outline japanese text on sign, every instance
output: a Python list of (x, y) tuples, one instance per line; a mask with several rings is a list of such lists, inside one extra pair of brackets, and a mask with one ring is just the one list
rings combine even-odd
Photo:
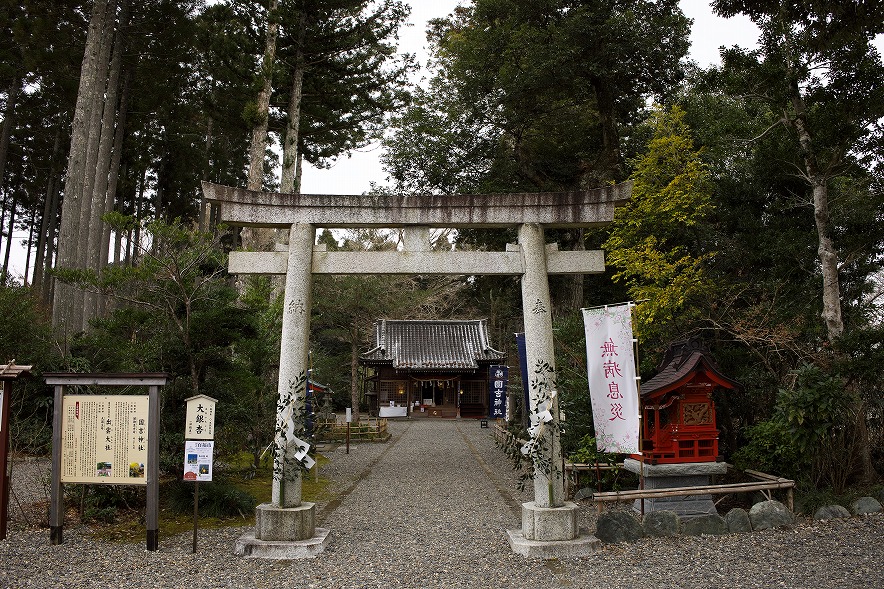
[(187, 399), (185, 437), (187, 439), (195, 439), (210, 440), (214, 438), (214, 431), (215, 409), (216, 400), (210, 397), (203, 395), (198, 395)]
[(588, 376), (598, 450), (605, 452), (639, 453), (638, 413), (639, 415), (630, 308), (628, 304), (603, 308), (583, 310), (586, 333)]
[(489, 417), (493, 419), (501, 418), (505, 418), (506, 402), (506, 390), (508, 382), (508, 366), (502, 365), (493, 365), (489, 367), (489, 391), (490, 395), (489, 412)]
[(124, 395), (66, 395), (63, 400), (61, 468), (61, 482), (80, 483), (146, 484), (145, 472), (147, 461), (148, 435), (147, 417), (148, 413), (148, 396)]

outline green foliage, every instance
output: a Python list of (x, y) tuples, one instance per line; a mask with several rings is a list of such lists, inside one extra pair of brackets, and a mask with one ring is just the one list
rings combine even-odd
[[(400, 131), (388, 143), (387, 168), (405, 192), (482, 192), (562, 190), (596, 186), (623, 177), (620, 139), (622, 126), (630, 126), (644, 108), (649, 93), (662, 98), (682, 75), (681, 57), (687, 52), (688, 22), (674, 1), (652, 2), (641, 0), (613, 3), (574, 2), (567, 0), (528, 2), (513, 0), (480, 0), (458, 9), (448, 18), (432, 21), (428, 33), (438, 68), (426, 92), (417, 92), (414, 106), (395, 122)], [(655, 31), (652, 42), (646, 31)]]
[(747, 444), (738, 451), (733, 459), (739, 468), (751, 468), (803, 480), (816, 487), (827, 487), (840, 494), (859, 470), (860, 444), (864, 442), (857, 428), (858, 419), (865, 417), (856, 413), (861, 406), (856, 395), (841, 378), (826, 372), (814, 365), (805, 365), (794, 372), (794, 386), (781, 389), (777, 398), (776, 411), (773, 417), (750, 428), (746, 432)]
[(52, 434), (51, 430), (53, 395), (52, 390), (43, 383), (40, 377), (42, 372), (60, 369), (60, 360), (53, 350), (53, 335), (49, 319), (30, 290), (14, 284), (0, 285), (0, 322), (6, 335), (0, 339), (0, 361), (3, 365), (13, 360), (19, 365), (32, 365), (32, 377), (21, 377), (11, 385), (9, 426), (11, 447), (14, 451), (36, 454), (45, 454), (50, 450)]
[(810, 459), (810, 477), (815, 484), (826, 484), (840, 494), (859, 467), (860, 444), (864, 442), (857, 428), (857, 419), (865, 419), (864, 415), (856, 413), (862, 408), (855, 393), (847, 387), (842, 379), (825, 372), (816, 366), (806, 365), (797, 370), (795, 386), (788, 389), (781, 389), (777, 402), (777, 415), (785, 422), (796, 448)]
[(734, 465), (740, 469), (750, 469), (794, 479), (801, 479), (806, 471), (810, 464), (810, 456), (799, 449), (786, 423), (777, 417), (759, 423), (747, 429), (744, 433), (746, 441), (733, 456)]
[[(251, 494), (239, 488), (231, 481), (223, 477), (213, 476), (213, 481), (199, 485), (199, 513), (201, 517), (214, 518), (225, 518), (238, 517), (243, 518), (252, 513), (259, 501)], [(174, 512), (180, 514), (193, 513), (195, 484), (177, 480), (166, 485), (165, 492), (169, 508)]]
[(616, 491), (621, 489), (624, 482), (620, 476), (624, 474), (622, 470), (623, 460), (622, 455), (598, 452), (596, 439), (593, 435), (587, 434), (580, 439), (574, 451), (567, 456), (567, 461), (573, 463), (606, 466), (606, 469), (591, 473), (590, 477), (595, 479), (596, 484), (606, 491)]
[(143, 488), (111, 485), (78, 485), (69, 487), (66, 492), (70, 504), (79, 505), (81, 518), (84, 522), (114, 523), (120, 513), (143, 508), (146, 498)]
[(671, 333), (674, 324), (690, 321), (699, 311), (697, 301), (707, 297), (713, 287), (705, 267), (714, 254), (701, 246), (701, 227), (713, 211), (711, 198), (712, 188), (708, 171), (694, 148), (683, 110), (674, 106), (667, 112), (658, 107), (649, 122), (654, 132), (646, 152), (636, 160), (631, 178), (634, 182), (632, 199), (626, 206), (618, 210), (608, 238), (604, 245), (608, 263), (615, 268), (613, 279), (626, 284), (633, 300), (643, 301), (636, 309), (635, 330), (641, 339), (664, 339)]

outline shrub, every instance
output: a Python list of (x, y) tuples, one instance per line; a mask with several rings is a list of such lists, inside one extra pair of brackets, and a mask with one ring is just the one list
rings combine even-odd
[[(200, 485), (199, 502), (199, 512), (201, 516), (221, 518), (234, 517), (243, 517), (254, 510), (258, 502), (256, 498), (249, 493), (238, 488), (229, 481), (223, 478), (217, 478), (210, 483)], [(193, 513), (194, 484), (182, 481), (176, 481), (169, 484), (168, 495), (169, 505), (172, 510), (178, 513)]]

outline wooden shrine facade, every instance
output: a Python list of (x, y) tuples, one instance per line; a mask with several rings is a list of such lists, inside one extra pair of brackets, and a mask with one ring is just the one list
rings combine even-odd
[(382, 417), (465, 417), (481, 418), (489, 416), (489, 366), (506, 363), (506, 354), (490, 347), (486, 320), (382, 320), (375, 322), (375, 347), (360, 356), (360, 364), (368, 375), (365, 380), (365, 393), (368, 400), (370, 413)]
[(699, 339), (690, 339), (671, 344), (658, 368), (658, 374), (643, 384), (641, 390), (642, 418), (642, 461), (651, 464), (671, 464), (695, 462), (711, 462), (719, 459), (718, 438), (713, 393), (717, 389), (733, 390), (741, 388), (739, 384), (721, 373), (708, 350)]

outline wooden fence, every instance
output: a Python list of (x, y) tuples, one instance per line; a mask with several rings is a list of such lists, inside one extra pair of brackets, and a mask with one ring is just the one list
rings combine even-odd
[[(387, 427), (387, 418), (370, 418), (350, 424), (350, 441), (359, 441), (386, 442), (390, 437)], [(317, 421), (315, 427), (317, 441), (326, 442), (342, 442), (346, 440), (347, 434), (347, 423), (334, 421)]]
[[(618, 491), (595, 493), (593, 499), (598, 510), (601, 511), (603, 503), (610, 502), (631, 501), (637, 499), (699, 495), (703, 494), (714, 495), (725, 495), (761, 491), (769, 501), (772, 497), (771, 492), (775, 490), (786, 490), (786, 505), (790, 511), (794, 511), (794, 493), (795, 481), (752, 470), (738, 471), (756, 480), (751, 482), (687, 487)], [(727, 465), (730, 472), (735, 470), (731, 465)]]

